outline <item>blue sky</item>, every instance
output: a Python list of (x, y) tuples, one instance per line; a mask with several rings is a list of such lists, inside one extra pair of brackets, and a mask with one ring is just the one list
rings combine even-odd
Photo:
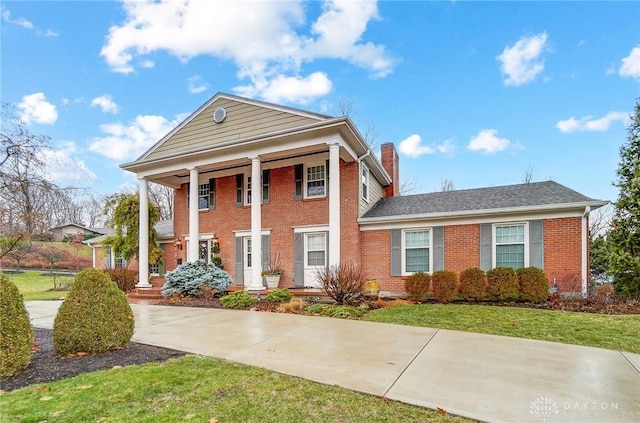
[(532, 170), (534, 182), (551, 179), (596, 199), (615, 200), (618, 191), (613, 186), (620, 145), (626, 140), (627, 118), (640, 94), (640, 2), (356, 2), (350, 1), (300, 2), (54, 2), (1, 2), (1, 101), (12, 103), (33, 134), (50, 135), (53, 149), (48, 155), (52, 177), (64, 185), (86, 186), (100, 194), (110, 194), (136, 182), (133, 176), (117, 166), (138, 156), (217, 92), (224, 92), (339, 116), (341, 101), (351, 103), (352, 118), (362, 133), (374, 133), (376, 145), (392, 141), (401, 154), (401, 179), (415, 184), (414, 193), (439, 190), (443, 179), (452, 180), (456, 189), (522, 183), (526, 172)]

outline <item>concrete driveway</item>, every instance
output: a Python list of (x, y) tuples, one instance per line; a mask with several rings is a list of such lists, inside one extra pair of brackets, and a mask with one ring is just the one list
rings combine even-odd
[[(443, 408), (450, 413), (490, 422), (640, 422), (640, 354), (532, 340), (417, 327), (285, 314), (132, 304), (136, 320), (134, 341), (259, 366), (279, 372), (430, 408)], [(60, 301), (31, 301), (26, 303), (34, 327), (51, 328)]]

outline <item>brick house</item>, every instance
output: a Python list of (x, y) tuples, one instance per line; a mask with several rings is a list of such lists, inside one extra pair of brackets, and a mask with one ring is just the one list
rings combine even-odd
[[(533, 266), (541, 267), (562, 291), (586, 291), (588, 268), (588, 214), (607, 202), (589, 198), (554, 182), (547, 182), (406, 196), (399, 196), (399, 158), (392, 143), (382, 144), (379, 160), (348, 117), (333, 117), (221, 93), (214, 96), (134, 162), (121, 165), (140, 179), (141, 211), (148, 207), (147, 182), (151, 181), (175, 188), (173, 243), (165, 243), (166, 269), (171, 270), (184, 261), (219, 257), (236, 285), (252, 290), (264, 287), (261, 272), (277, 259), (284, 271), (279, 287), (318, 287), (314, 271), (344, 262), (362, 263), (368, 276), (377, 279), (384, 291), (403, 291), (404, 277), (416, 271), (452, 270), (458, 272), (470, 267)], [(143, 220), (140, 232), (140, 287), (148, 287), (147, 224)]]

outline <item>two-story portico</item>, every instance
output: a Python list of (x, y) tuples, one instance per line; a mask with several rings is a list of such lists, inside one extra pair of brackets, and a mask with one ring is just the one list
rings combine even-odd
[(174, 250), (174, 258), (168, 257), (166, 266), (169, 271), (179, 262), (211, 257), (212, 239), (219, 245), (219, 257), (236, 282), (250, 289), (262, 288), (261, 272), (277, 257), (284, 270), (283, 281), (292, 285), (313, 286), (313, 271), (346, 260), (359, 261), (360, 244), (357, 219), (382, 196), (383, 187), (391, 186), (391, 179), (348, 117), (335, 118), (223, 94), (217, 94), (137, 160), (121, 167), (137, 174), (140, 184), (141, 223), (140, 228), (140, 287), (148, 286), (147, 224), (143, 221), (148, 206), (147, 183), (151, 181), (175, 188), (174, 236), (184, 241), (184, 250)]

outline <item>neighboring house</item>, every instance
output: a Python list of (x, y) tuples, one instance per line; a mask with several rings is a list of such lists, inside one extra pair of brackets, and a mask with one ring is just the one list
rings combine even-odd
[(73, 223), (69, 223), (51, 228), (49, 230), (52, 235), (52, 240), (56, 242), (61, 242), (66, 238), (70, 238), (78, 234), (82, 234), (83, 237), (90, 236), (94, 237), (108, 233), (109, 229), (105, 228), (91, 228), (85, 227), (81, 225)]
[[(382, 144), (380, 161), (347, 116), (337, 118), (225, 94), (217, 94), (135, 161), (121, 166), (139, 177), (142, 212), (148, 207), (147, 185), (150, 181), (175, 188), (174, 242), (165, 244), (166, 268), (170, 271), (182, 262), (218, 256), (236, 284), (250, 290), (263, 288), (262, 271), (278, 257), (283, 270), (280, 287), (318, 287), (314, 273), (328, 266), (349, 262), (362, 263), (367, 276), (377, 279), (384, 291), (403, 291), (405, 277), (417, 271), (452, 270), (458, 272), (471, 267), (540, 266), (562, 291), (586, 290), (588, 262), (588, 212), (607, 203), (584, 196), (554, 182), (547, 182), (407, 196), (399, 196), (399, 159), (393, 143)], [(140, 287), (148, 287), (148, 258), (143, 255), (147, 241), (146, 222), (141, 222)]]
[[(123, 268), (138, 269), (139, 264), (137, 260), (133, 259), (127, 261), (122, 257), (115, 254), (111, 247), (103, 245), (103, 241), (109, 236), (115, 234), (114, 230), (109, 228), (107, 234), (84, 241), (85, 244), (92, 248), (92, 267), (102, 269), (110, 269)], [(163, 220), (156, 222), (155, 227), (159, 247), (164, 250), (166, 256), (167, 245), (173, 246), (174, 242), (173, 229), (173, 220)], [(164, 263), (152, 264), (148, 266), (150, 274), (157, 275), (164, 273)]]

